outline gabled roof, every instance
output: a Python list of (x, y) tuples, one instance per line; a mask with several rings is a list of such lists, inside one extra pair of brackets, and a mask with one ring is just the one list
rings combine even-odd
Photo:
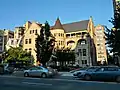
[(73, 32), (81, 30), (86, 30), (88, 27), (89, 20), (86, 20), (75, 22), (65, 24), (61, 24), (59, 19), (56, 20), (57, 26), (56, 24), (50, 28), (53, 29), (64, 29), (66, 33), (71, 32)]
[(41, 26), (41, 24), (34, 22), (33, 21), (29, 28), (33, 27), (40, 28)]
[(52, 29), (64, 29), (58, 17), (57, 19), (54, 26), (53, 25)]
[(80, 21), (66, 24), (63, 24), (63, 27), (66, 33), (68, 32), (72, 32), (76, 31), (83, 30), (87, 29), (89, 21), (90, 20), (83, 20), (85, 21)]

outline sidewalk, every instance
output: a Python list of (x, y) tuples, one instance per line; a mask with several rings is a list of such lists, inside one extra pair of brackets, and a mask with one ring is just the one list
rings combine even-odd
[[(69, 72), (58, 72), (58, 75), (55, 76), (66, 76), (64, 77), (71, 76), (72, 78), (73, 74)], [(24, 76), (24, 72), (22, 71), (15, 71), (10, 75), (14, 76), (18, 76), (23, 77)]]
[(57, 73), (61, 76), (73, 76), (73, 74), (69, 72), (59, 72)]
[(14, 76), (24, 76), (24, 72), (22, 71), (15, 71), (11, 74)]

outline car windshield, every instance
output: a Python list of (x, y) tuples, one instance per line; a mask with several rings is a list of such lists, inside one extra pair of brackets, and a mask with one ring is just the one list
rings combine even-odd
[(91, 67), (87, 69), (86, 70), (86, 71), (90, 71), (91, 72), (96, 70), (97, 69), (99, 68), (97, 67)]
[(40, 67), (34, 67), (30, 68), (30, 70), (34, 70), (43, 69)]

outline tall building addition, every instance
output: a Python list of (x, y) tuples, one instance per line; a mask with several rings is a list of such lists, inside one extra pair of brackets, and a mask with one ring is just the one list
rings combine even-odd
[(97, 60), (100, 64), (101, 63), (107, 62), (107, 55), (105, 43), (106, 43), (105, 38), (104, 31), (104, 27), (101, 25), (99, 25), (95, 27), (95, 40), (96, 50)]

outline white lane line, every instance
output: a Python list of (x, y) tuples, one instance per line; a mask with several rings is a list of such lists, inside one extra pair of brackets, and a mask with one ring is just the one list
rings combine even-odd
[(52, 84), (39, 83), (29, 82), (22, 82), (23, 84), (36, 85), (41, 85), (52, 86)]
[(73, 74), (63, 74), (60, 76), (73, 76)]

